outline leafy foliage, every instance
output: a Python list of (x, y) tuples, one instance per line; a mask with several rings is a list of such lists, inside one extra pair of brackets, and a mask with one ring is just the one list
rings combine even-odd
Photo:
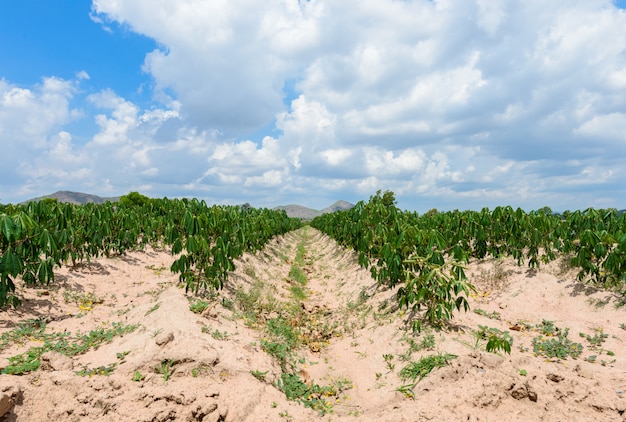
[(229, 272), (234, 269), (234, 260), (246, 251), (256, 251), (274, 236), (298, 228), (300, 221), (287, 217), (286, 212), (233, 206), (218, 206), (208, 207), (204, 201), (188, 200), (151, 199), (132, 191), (117, 203), (75, 205), (53, 201), (32, 202), (25, 205), (11, 205), (0, 208), (0, 308), (7, 305), (18, 306), (20, 301), (16, 292), (15, 279), (20, 276), (27, 285), (46, 284), (54, 281), (54, 268), (68, 263), (74, 266), (94, 258), (141, 249), (147, 244), (171, 246), (173, 254), (179, 256), (170, 269), (179, 274), (181, 282), (185, 283), (187, 289), (197, 293), (202, 289), (223, 287)]
[[(526, 263), (531, 270), (555, 259), (557, 255), (572, 256), (571, 264), (579, 268), (578, 279), (626, 294), (626, 214), (619, 215), (615, 209), (601, 210), (591, 209), (555, 214), (548, 207), (529, 212), (507, 206), (489, 210), (440, 212), (434, 209), (421, 216), (414, 212), (402, 212), (396, 207), (393, 192), (379, 192), (367, 202), (361, 201), (349, 210), (323, 215), (314, 219), (311, 225), (333, 237), (341, 245), (353, 248), (359, 255), (359, 263), (370, 270), (379, 283), (392, 287), (399, 285), (398, 298), (401, 305), (414, 310), (425, 308), (424, 319), (432, 324), (438, 325), (451, 318), (454, 310), (468, 309), (466, 298), (474, 287), (466, 281), (464, 265), (472, 259), (511, 257), (520, 265)], [(416, 321), (416, 328), (420, 328), (420, 321)]]

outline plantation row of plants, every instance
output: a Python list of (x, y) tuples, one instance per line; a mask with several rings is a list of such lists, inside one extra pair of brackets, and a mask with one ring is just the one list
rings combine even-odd
[(150, 199), (133, 191), (115, 203), (77, 205), (46, 200), (20, 205), (0, 205), (0, 307), (7, 305), (19, 306), (20, 301), (16, 293), (15, 279), (20, 276), (28, 286), (47, 284), (54, 280), (54, 269), (63, 265), (76, 265), (94, 258), (113, 255), (144, 248), (148, 244), (155, 246), (169, 246), (176, 259), (170, 268), (174, 273), (178, 273), (187, 290), (221, 288), (234, 267), (233, 261), (244, 253), (259, 251), (271, 237), (299, 228), (301, 221), (288, 217), (284, 211), (252, 208), (248, 206), (208, 206), (204, 201), (181, 199)]
[(463, 266), (473, 259), (512, 257), (521, 265), (527, 263), (531, 270), (560, 256), (569, 257), (571, 265), (579, 269), (578, 278), (605, 288), (615, 289), (626, 295), (626, 214), (619, 215), (615, 209), (602, 210), (590, 209), (555, 215), (548, 209), (528, 212), (508, 206), (476, 211), (429, 212), (424, 215), (398, 210), (393, 192), (379, 192), (367, 202), (361, 201), (352, 209), (316, 217), (310, 224), (332, 237), (341, 245), (353, 248), (359, 255), (360, 265), (371, 270), (372, 275), (381, 284), (394, 287), (399, 285), (398, 298), (400, 305), (415, 310), (426, 308), (425, 317), (430, 323), (437, 324), (451, 318), (454, 309), (468, 308), (466, 297), (474, 288), (467, 280)]

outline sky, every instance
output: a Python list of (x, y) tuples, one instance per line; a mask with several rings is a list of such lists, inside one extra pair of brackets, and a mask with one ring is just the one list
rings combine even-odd
[(92, 0), (4, 0), (0, 2), (0, 203), (15, 203), (65, 189), (109, 197), (136, 191), (151, 197), (197, 197), (211, 204), (249, 204), (262, 208), (295, 203), (319, 210), (340, 199), (355, 203), (385, 189), (394, 191), (399, 208), (414, 211), (493, 208), (504, 204), (529, 210), (547, 206), (556, 211), (595, 208), (626, 209), (626, 0), (368, 0)]

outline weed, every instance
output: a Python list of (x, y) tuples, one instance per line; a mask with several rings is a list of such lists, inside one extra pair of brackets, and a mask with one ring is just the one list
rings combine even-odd
[(397, 390), (394, 391), (397, 391), (403, 394), (406, 398), (415, 399), (415, 394), (413, 390), (415, 388), (416, 384), (417, 383), (412, 383), (414, 384), (409, 384), (403, 385), (395, 389)]
[(166, 383), (171, 377), (173, 373), (174, 372), (173, 367), (177, 362), (176, 360), (165, 359), (161, 361), (161, 363), (154, 369), (159, 373), (163, 375), (163, 378)]
[(395, 368), (395, 364), (394, 364), (390, 362), (394, 359), (394, 355), (392, 354), (384, 354), (383, 357), (389, 370), (391, 373)]
[(157, 276), (159, 276), (163, 273), (162, 272), (166, 270), (166, 267), (163, 266), (157, 267), (154, 265), (151, 264), (146, 266), (146, 269), (152, 270)]
[(539, 331), (542, 334), (546, 336), (557, 336), (561, 334), (562, 330), (559, 328), (555, 326), (553, 321), (546, 320), (542, 320), (542, 323), (535, 326)]
[(449, 364), (451, 360), (457, 357), (456, 355), (445, 353), (447, 354), (440, 354), (423, 357), (418, 361), (409, 363), (409, 364), (400, 370), (400, 377), (404, 380), (410, 379), (414, 381), (419, 378), (419, 381), (429, 374), (433, 369), (443, 367)]
[(293, 281), (302, 286), (306, 285), (307, 281), (307, 278), (302, 268), (296, 266), (292, 266), (290, 271), (289, 272), (288, 276), (291, 281)]
[(199, 299), (194, 302), (190, 305), (190, 311), (197, 314), (201, 314), (203, 312), (209, 307), (210, 303), (210, 302)]
[(67, 303), (73, 302), (78, 305), (79, 309), (82, 311), (89, 311), (93, 309), (94, 305), (103, 303), (103, 299), (96, 297), (95, 293), (92, 292), (86, 293), (69, 290), (67, 290), (63, 293), (64, 301)]
[(145, 376), (141, 374), (139, 370), (136, 370), (132, 379), (133, 382), (139, 382), (144, 380), (145, 378)]
[[(275, 386), (281, 391), (284, 392), (288, 400), (298, 401), (306, 407), (316, 411), (322, 416), (328, 413), (332, 413), (332, 404), (327, 399), (337, 396), (343, 391), (335, 385), (327, 386), (320, 386), (312, 382), (306, 383), (296, 374), (288, 373), (282, 373), (280, 378)], [(345, 385), (342, 384), (343, 387), (351, 388), (353, 384), (349, 383)]]
[(489, 313), (479, 308), (477, 308), (473, 310), (473, 312), (479, 315), (486, 317), (490, 319), (500, 320), (501, 316), (499, 312), (494, 311), (491, 313)]
[(147, 311), (146, 312), (144, 316), (147, 316), (159, 309), (161, 302), (159, 302), (157, 303)]
[(263, 372), (256, 370), (250, 370), (250, 372), (254, 377), (263, 382), (267, 381), (266, 380), (266, 376), (268, 373), (268, 371)]
[(287, 412), (289, 411), (285, 411), (283, 412), (279, 412), (279, 416), (285, 418), (286, 418), (287, 421), (290, 421), (294, 418)]
[(123, 362), (128, 354), (130, 354), (130, 351), (126, 351), (124, 352), (120, 352), (116, 353), (116, 355), (117, 359)]
[(413, 353), (417, 351), (424, 350), (430, 350), (434, 349), (435, 343), (435, 338), (433, 334), (429, 334), (424, 336), (420, 342), (416, 342), (413, 338), (409, 337), (403, 337), (403, 339), (409, 343), (409, 349), (403, 354), (398, 355), (402, 361), (409, 361)]
[(558, 334), (556, 338), (546, 338), (541, 335), (532, 339), (533, 351), (535, 355), (542, 355), (549, 358), (555, 357), (559, 359), (565, 359), (569, 356), (576, 359), (582, 352), (583, 346), (579, 343), (575, 343), (567, 338), (569, 329), (565, 329), (563, 332)]
[(18, 326), (12, 330), (2, 334), (0, 337), (0, 351), (7, 347), (8, 345), (13, 344), (21, 345), (32, 340), (44, 340), (46, 336), (45, 331), (46, 326), (45, 322), (39, 319), (30, 319), (16, 325)]
[(591, 344), (592, 348), (596, 349), (601, 347), (602, 343), (608, 338), (608, 334), (604, 333), (602, 328), (601, 328), (594, 330), (596, 331), (594, 335), (593, 336), (583, 333), (579, 333), (580, 337), (585, 338), (586, 338), (589, 343)]
[(367, 357), (367, 352), (359, 351), (354, 352), (357, 354), (359, 359), (366, 359)]
[(130, 313), (131, 308), (125, 308), (127, 309), (119, 310), (117, 312), (117, 316), (121, 316), (127, 314), (129, 311)]
[(523, 369), (517, 369), (519, 374), (522, 376), (527, 376), (527, 370)]
[(222, 305), (224, 308), (229, 310), (232, 311), (234, 310), (234, 302), (226, 298), (223, 298), (222, 301)]
[(221, 332), (217, 329), (216, 329), (212, 331), (211, 330), (210, 328), (206, 326), (202, 326), (201, 331), (204, 333), (210, 334), (212, 338), (216, 339), (217, 340), (225, 340), (231, 335), (226, 331)]
[(256, 276), (255, 268), (252, 266), (246, 266), (244, 269), (244, 274), (245, 274), (254, 279)]
[(273, 342), (268, 341), (262, 338), (260, 342), (263, 350), (267, 353), (275, 358), (278, 362), (281, 368), (286, 368), (288, 364), (288, 361), (291, 355), (291, 351), (286, 344), (279, 342), (271, 341)]
[(307, 296), (305, 292), (302, 287), (298, 285), (290, 286), (290, 290), (294, 299), (299, 301), (303, 301), (306, 297)]
[(483, 339), (487, 339), (486, 352), (496, 352), (500, 350), (506, 353), (510, 354), (511, 350), (511, 346), (513, 342), (513, 338), (509, 335), (508, 331), (503, 332), (497, 328), (493, 328), (479, 325), (479, 330), (477, 336)]
[(91, 369), (85, 366), (82, 370), (76, 372), (77, 375), (82, 376), (87, 376), (92, 377), (96, 375), (103, 376), (108, 376), (113, 373), (116, 366), (116, 362), (106, 366), (99, 366), (101, 367)]
[(92, 349), (96, 349), (101, 345), (109, 342), (116, 336), (120, 336), (134, 331), (139, 325), (124, 325), (117, 323), (113, 323), (112, 328), (108, 329), (101, 328), (93, 330), (86, 334), (79, 333), (73, 337), (70, 332), (46, 334), (42, 330), (40, 339), (44, 345), (30, 348), (27, 352), (8, 358), (10, 364), (0, 372), (4, 374), (24, 374), (30, 372), (39, 368), (41, 355), (49, 351), (56, 351), (70, 357), (85, 353)]

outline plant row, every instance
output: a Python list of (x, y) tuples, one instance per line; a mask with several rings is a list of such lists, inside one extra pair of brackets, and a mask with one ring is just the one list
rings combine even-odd
[(257, 209), (247, 206), (208, 206), (204, 201), (181, 199), (151, 199), (132, 193), (115, 203), (77, 205), (46, 200), (20, 205), (0, 206), (0, 307), (8, 304), (17, 306), (20, 302), (15, 292), (15, 279), (20, 276), (28, 286), (47, 284), (54, 280), (54, 268), (64, 265), (77, 265), (90, 259), (144, 248), (148, 243), (157, 246), (169, 246), (176, 258), (170, 270), (179, 274), (187, 289), (221, 288), (227, 279), (228, 272), (234, 268), (233, 261), (247, 251), (253, 252), (259, 249), (272, 237), (297, 228), (300, 224), (299, 220), (289, 218), (284, 211)]
[(438, 212), (434, 210), (422, 215), (397, 209), (393, 192), (379, 192), (367, 202), (361, 201), (352, 209), (323, 215), (313, 220), (311, 225), (333, 237), (341, 245), (353, 248), (359, 255), (359, 263), (370, 270), (379, 283), (392, 287), (399, 285), (398, 298), (400, 305), (418, 311), (423, 305), (426, 309), (425, 317), (432, 323), (438, 323), (450, 318), (454, 309), (468, 308), (466, 297), (473, 288), (467, 281), (463, 269), (470, 260), (491, 257), (513, 257), (521, 265), (527, 262), (532, 270), (560, 256), (568, 256), (572, 265), (579, 269), (578, 278), (606, 288), (624, 289), (626, 281), (626, 214), (619, 215), (615, 209), (603, 210), (590, 209), (554, 215), (548, 208), (530, 212), (510, 207), (498, 207), (493, 210)]

